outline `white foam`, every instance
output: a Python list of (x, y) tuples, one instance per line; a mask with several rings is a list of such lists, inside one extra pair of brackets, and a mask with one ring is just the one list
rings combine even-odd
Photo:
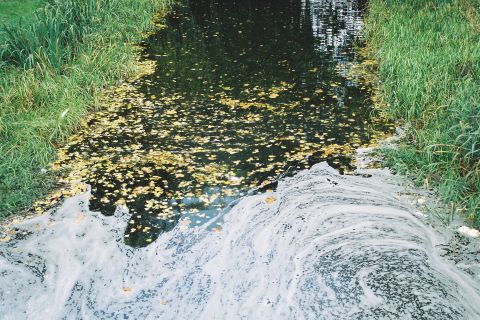
[[(473, 279), (442, 258), (436, 246), (446, 241), (442, 235), (423, 223), (416, 214), (417, 210), (397, 195), (403, 188), (396, 177), (383, 170), (371, 170), (373, 177), (341, 176), (325, 164), (319, 164), (281, 182), (274, 194), (247, 196), (225, 216), (222, 232), (207, 231), (205, 226), (186, 230), (179, 225), (173, 231), (163, 234), (147, 248), (132, 249), (123, 245), (122, 237), (128, 216), (107, 217), (86, 210), (87, 194), (67, 200), (58, 211), (22, 222), (16, 227), (29, 233), (24, 239), (0, 244), (0, 313), (4, 319), (95, 319), (99, 318), (164, 319), (480, 319), (480, 294)], [(277, 200), (269, 205), (264, 198), (273, 195)]]
[(462, 226), (458, 228), (458, 232), (464, 235), (466, 235), (475, 238), (480, 238), (480, 231), (466, 226)]

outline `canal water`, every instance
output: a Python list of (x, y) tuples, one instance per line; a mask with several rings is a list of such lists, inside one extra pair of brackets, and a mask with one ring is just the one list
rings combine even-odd
[(239, 198), (254, 191), (274, 189), (279, 178), (290, 175), (321, 161), (326, 161), (341, 172), (350, 173), (354, 167), (351, 157), (356, 148), (370, 144), (392, 130), (371, 102), (372, 78), (366, 71), (365, 61), (355, 50), (362, 45), (363, 7), (358, 1), (230, 1), (181, 1), (166, 18), (163, 25), (143, 43), (143, 63), (150, 66), (145, 75), (112, 90), (106, 98), (104, 111), (96, 113), (87, 123), (87, 127), (63, 149), (56, 167), (71, 172), (66, 179), (69, 183), (83, 182), (92, 187), (91, 209), (111, 216), (119, 204), (127, 207), (133, 215), (125, 234), (126, 243), (135, 247), (147, 245), (163, 232), (171, 230), (181, 220), (188, 220), (190, 227), (209, 222), (212, 229), (221, 229), (222, 217)]
[(373, 77), (366, 71), (373, 63), (361, 56), (364, 1), (340, 0), (222, 0), (189, 1), (180, 1), (141, 45), (143, 74), (108, 91), (103, 100), (103, 108), (85, 120), (85, 126), (59, 153), (59, 160), (51, 167), (62, 176), (62, 190), (35, 205), (38, 215), (4, 225), (0, 245), (0, 315), (8, 319), (480, 319), (478, 277), (469, 266), (471, 261), (455, 260), (457, 265), (443, 256), (453, 252), (442, 248), (453, 236), (446, 228), (440, 232), (426, 225), (414, 204), (416, 191), (405, 187), (405, 181), (383, 169), (365, 169), (355, 151), (378, 141), (393, 131), (372, 99)]

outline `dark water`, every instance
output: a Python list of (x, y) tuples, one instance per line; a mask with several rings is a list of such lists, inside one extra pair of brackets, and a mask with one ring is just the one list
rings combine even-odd
[(112, 215), (117, 204), (126, 205), (133, 214), (125, 234), (125, 241), (132, 246), (143, 246), (154, 240), (162, 232), (171, 230), (181, 218), (184, 225), (194, 225), (209, 222), (213, 229), (221, 229), (221, 216), (233, 201), (249, 192), (274, 188), (278, 179), (324, 160), (341, 172), (349, 173), (354, 167), (351, 157), (354, 149), (371, 142), (391, 129), (371, 105), (371, 83), (365, 74), (358, 71), (362, 60), (353, 48), (362, 42), (362, 1), (307, 1), (281, 0), (205, 1), (180, 2), (169, 14), (164, 25), (143, 43), (145, 60), (155, 60), (154, 72), (123, 85), (111, 93), (105, 111), (97, 113), (88, 121), (89, 127), (73, 139), (61, 155), (59, 165), (72, 171), (67, 181), (80, 180), (91, 185), (93, 195), (90, 208)]

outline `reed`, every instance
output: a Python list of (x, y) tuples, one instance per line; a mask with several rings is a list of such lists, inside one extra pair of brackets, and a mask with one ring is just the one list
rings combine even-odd
[(368, 44), (379, 64), (378, 73), (382, 82), (381, 97), (388, 107), (388, 111), (393, 119), (402, 119), (407, 128), (405, 140), (397, 150), (386, 151), (388, 164), (398, 171), (412, 175), (417, 182), (434, 187), (445, 202), (452, 210), (464, 214), (473, 225), (480, 225), (480, 12), (480, 0), (370, 0), (367, 22)]
[(103, 88), (135, 73), (138, 50), (134, 47), (146, 33), (154, 28), (153, 15), (167, 9), (170, 0), (49, 0), (45, 7), (38, 10), (28, 22), (24, 21), (14, 26), (7, 27), (6, 41), (1, 45), (0, 90), (0, 216), (6, 216), (28, 206), (37, 198), (46, 194), (51, 188), (55, 180), (46, 168), (55, 156), (55, 148), (77, 129), (86, 113), (96, 108)]

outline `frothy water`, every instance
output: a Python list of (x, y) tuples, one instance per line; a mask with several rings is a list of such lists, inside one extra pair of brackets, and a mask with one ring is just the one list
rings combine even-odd
[(16, 223), (16, 231), (11, 240), (0, 244), (0, 313), (3, 319), (159, 319), (480, 319), (480, 295), (476, 281), (442, 257), (438, 247), (446, 238), (415, 216), (415, 209), (400, 194), (405, 190), (399, 178), (383, 170), (368, 170), (363, 172), (373, 176), (343, 176), (323, 162), (280, 182), (276, 192), (245, 197), (224, 218), (224, 229), (216, 232), (208, 231), (207, 225), (188, 229), (182, 221), (170, 232), (163, 234), (148, 247), (135, 249), (123, 244), (123, 231), (128, 222), (128, 214), (119, 211), (110, 217), (88, 211), (88, 193), (69, 199), (56, 211)]

